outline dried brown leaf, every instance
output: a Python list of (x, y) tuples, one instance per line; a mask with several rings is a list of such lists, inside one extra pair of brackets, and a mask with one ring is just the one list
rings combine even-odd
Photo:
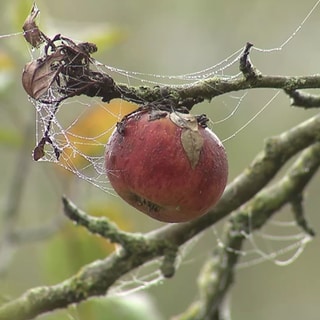
[(198, 124), (197, 120), (195, 116), (191, 114), (186, 114), (178, 112), (174, 112), (170, 113), (170, 120), (178, 126), (182, 128), (188, 128), (192, 130), (198, 130)]
[(33, 153), (33, 158), (36, 162), (37, 161), (45, 156), (44, 147), (44, 145), (37, 145), (34, 150)]
[(35, 3), (33, 5), (30, 13), (26, 19), (22, 27), (24, 31), (24, 37), (28, 43), (30, 43), (32, 47), (37, 48), (45, 41), (44, 35), (43, 34), (40, 30), (36, 24), (35, 20), (39, 13), (40, 12)]
[(22, 75), (22, 83), (24, 88), (28, 95), (37, 100), (48, 90), (55, 79), (58, 71), (53, 68), (54, 65), (58, 65), (61, 60), (63, 59), (63, 55), (58, 51), (47, 57), (46, 58), (42, 58), (32, 61), (25, 65)]
[(183, 129), (181, 136), (181, 141), (185, 152), (190, 162), (192, 169), (194, 169), (197, 165), (199, 161), (201, 151), (203, 146), (204, 140), (202, 136), (200, 134), (198, 130), (196, 131), (186, 128), (187, 129)]
[(199, 161), (201, 151), (203, 146), (204, 140), (199, 131), (199, 127), (197, 119), (194, 115), (190, 114), (185, 114), (177, 112), (172, 112), (170, 116), (171, 121), (183, 129), (181, 135), (181, 139), (182, 145), (190, 162), (192, 169), (196, 167)]

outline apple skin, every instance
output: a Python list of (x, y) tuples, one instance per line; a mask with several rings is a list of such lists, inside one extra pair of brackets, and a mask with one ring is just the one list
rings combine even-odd
[(140, 211), (157, 220), (165, 222), (186, 222), (205, 214), (220, 198), (227, 183), (228, 167), (226, 152), (221, 142), (211, 130), (200, 125), (196, 121), (196, 131), (202, 142), (198, 155), (198, 160), (192, 165), (182, 142), (182, 133), (188, 129), (180, 127), (170, 119), (170, 112), (162, 112), (160, 117), (151, 116), (149, 112), (138, 111), (124, 118), (114, 131), (107, 144), (105, 156), (105, 165), (108, 178), (114, 189), (122, 199)]

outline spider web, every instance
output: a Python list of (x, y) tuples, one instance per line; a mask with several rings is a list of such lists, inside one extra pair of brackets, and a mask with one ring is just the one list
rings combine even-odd
[[(50, 137), (52, 144), (46, 146), (44, 156), (38, 161), (52, 162), (71, 172), (80, 178), (109, 193), (113, 192), (106, 178), (104, 164), (104, 155), (106, 142), (114, 129), (118, 121), (119, 123), (124, 115), (138, 108), (139, 104), (129, 103), (121, 99), (116, 99), (107, 104), (96, 98), (92, 99), (75, 98), (64, 101), (57, 107), (55, 102), (62, 98), (55, 88), (51, 88), (44, 100), (53, 100), (53, 104), (29, 98), (36, 110), (36, 144), (38, 145), (46, 134), (47, 128), (50, 121)], [(225, 76), (225, 71), (237, 64), (242, 49), (240, 49), (213, 67), (195, 73), (173, 76), (165, 76), (132, 72), (108, 66), (94, 60), (94, 65), (100, 73), (116, 78), (123, 78), (126, 83), (130, 85), (137, 82), (144, 85), (156, 86), (173, 86), (186, 84), (191, 86), (201, 80), (217, 77), (227, 79), (239, 77), (240, 73), (233, 75)], [(106, 119), (106, 125), (98, 126), (89, 122), (99, 116)], [(238, 100), (237, 105), (228, 117), (217, 122), (224, 122), (235, 113), (245, 95), (244, 93)], [(95, 125), (96, 130), (90, 130), (89, 125)], [(60, 154), (56, 155), (58, 149)]]
[[(45, 146), (44, 155), (39, 161), (54, 163), (105, 192), (113, 194), (112, 188), (107, 180), (104, 163), (104, 155), (106, 142), (123, 116), (138, 107), (134, 102), (130, 103), (118, 98), (108, 103), (104, 103), (98, 98), (75, 97), (62, 101), (57, 108), (56, 103), (61, 97), (59, 92), (53, 87), (48, 91), (48, 95), (53, 102), (49, 103), (29, 98), (36, 111), (36, 144), (40, 143), (48, 128), (48, 122), (51, 122), (50, 131), (50, 136), (52, 143)], [(238, 253), (243, 257), (237, 268), (245, 268), (262, 262), (269, 261), (282, 266), (288, 265), (297, 259), (311, 239), (308, 235), (300, 231), (292, 220), (285, 221), (272, 219), (264, 229), (245, 235), (249, 246)], [(99, 61), (92, 59), (92, 63), (97, 71), (129, 86), (134, 85), (164, 86), (193, 85), (200, 81), (214, 77), (226, 80), (237, 79), (243, 76), (238, 71), (239, 58), (244, 48), (239, 48), (222, 60), (211, 66), (195, 72), (176, 75), (162, 75), (130, 71), (107, 65)], [(155, 260), (145, 267), (133, 272), (125, 278), (119, 280), (111, 291), (112, 295), (123, 295), (147, 288), (164, 280), (159, 270), (160, 260)], [(228, 103), (230, 112), (220, 118), (210, 122), (212, 128), (219, 124), (224, 124), (241, 112), (241, 108), (249, 92), (245, 92), (238, 95), (229, 95)], [(236, 139), (238, 134), (244, 130), (275, 102), (280, 92), (276, 91), (261, 104), (258, 111), (229, 135), (221, 138), (223, 142)], [(270, 49), (264, 49), (253, 47), (253, 50), (266, 54), (282, 50), (293, 41), (318, 8), (320, 1), (317, 1), (299, 25), (281, 45)], [(177, 267), (183, 262), (191, 247), (198, 241), (194, 239), (184, 246)], [(218, 246), (225, 246), (217, 230), (212, 228)], [(94, 119), (105, 119), (105, 125), (92, 125)], [(30, 53), (34, 60), (39, 57), (39, 51), (34, 49)], [(21, 36), (21, 33), (0, 36), (0, 40), (16, 35)], [(59, 149), (59, 157), (56, 156)]]

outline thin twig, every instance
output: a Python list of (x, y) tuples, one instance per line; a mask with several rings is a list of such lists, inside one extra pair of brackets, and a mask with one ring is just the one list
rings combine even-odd
[(315, 231), (310, 227), (305, 218), (305, 215), (303, 205), (303, 198), (302, 194), (296, 194), (291, 201), (291, 205), (294, 216), (298, 226), (299, 226), (308, 234), (312, 237), (316, 236), (315, 235)]
[(256, 79), (261, 73), (256, 70), (251, 61), (249, 56), (250, 52), (250, 50), (253, 46), (253, 44), (249, 42), (248, 41), (243, 52), (241, 56), (240, 57), (240, 64), (239, 68), (240, 70), (243, 74), (246, 80), (251, 81)]
[(93, 234), (97, 234), (109, 240), (113, 243), (117, 243), (123, 246), (123, 248), (129, 251), (135, 250), (137, 242), (141, 246), (145, 240), (143, 234), (136, 234), (125, 232), (119, 229), (114, 223), (110, 221), (105, 217), (92, 217), (88, 215), (83, 211), (76, 207), (70, 200), (63, 196), (62, 200), (64, 208), (64, 212), (68, 218), (75, 222), (75, 223), (84, 227)]
[(302, 107), (306, 109), (311, 108), (319, 108), (320, 106), (320, 96), (296, 90), (286, 90), (286, 93), (290, 96), (291, 100), (291, 105), (293, 106)]

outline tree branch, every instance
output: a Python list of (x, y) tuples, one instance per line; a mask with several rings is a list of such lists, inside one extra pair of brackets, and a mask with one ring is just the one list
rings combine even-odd
[[(120, 86), (126, 90), (128, 97), (133, 96), (138, 97), (145, 102), (152, 102), (166, 98), (170, 99), (172, 103), (179, 104), (179, 102), (184, 100), (199, 97), (210, 101), (215, 97), (231, 92), (245, 90), (249, 89), (266, 88), (281, 89), (287, 92), (291, 92), (298, 89), (312, 89), (320, 87), (320, 75), (302, 76), (263, 75), (259, 73), (254, 77), (243, 77), (231, 79), (226, 79), (215, 77), (192, 84), (192, 86), (188, 85), (183, 85), (171, 87), (162, 86), (160, 87), (127, 87), (125, 84)], [(319, 107), (319, 104), (313, 104), (312, 107)], [(297, 106), (305, 106), (302, 104), (294, 104)]]
[[(196, 302), (182, 315), (175, 317), (175, 320), (191, 320), (222, 319), (223, 310), (221, 310), (222, 303), (234, 279), (235, 267), (240, 255), (243, 243), (249, 234), (255, 230), (261, 228), (274, 213), (287, 203), (291, 203), (292, 199), (300, 195), (308, 183), (320, 166), (320, 143), (316, 143), (305, 150), (289, 169), (284, 177), (278, 182), (269, 188), (265, 188), (238, 210), (231, 216), (222, 236), (223, 247), (218, 246), (213, 253), (211, 258), (206, 262), (203, 268), (199, 279), (200, 299)], [(313, 232), (309, 233), (309, 237), (313, 235)], [(302, 225), (306, 224), (305, 219)]]
[(239, 58), (239, 68), (243, 76), (238, 78), (226, 79), (215, 77), (208, 79), (199, 81), (191, 85), (183, 85), (171, 87), (169, 86), (156, 86), (151, 88), (142, 86), (138, 87), (129, 87), (126, 85), (119, 85), (125, 93), (124, 98), (135, 98), (139, 97), (142, 101), (151, 103), (166, 98), (170, 99), (171, 103), (176, 104), (177, 106), (186, 104), (187, 101), (192, 102), (186, 106), (189, 111), (196, 104), (206, 99), (210, 101), (217, 96), (231, 92), (257, 88), (264, 88), (283, 89), (291, 98), (291, 104), (295, 106), (307, 108), (320, 107), (320, 97), (296, 91), (300, 89), (320, 88), (320, 75), (304, 76), (291, 76), (269, 75), (263, 75), (252, 63), (249, 56), (253, 43), (247, 42), (243, 51)]
[(286, 93), (290, 96), (291, 100), (291, 105), (294, 106), (308, 108), (316, 108), (320, 107), (320, 96), (318, 95), (314, 95), (296, 90), (286, 90)]
[(265, 88), (282, 89), (292, 98), (292, 105), (307, 108), (320, 107), (320, 97), (296, 91), (300, 89), (320, 88), (320, 75), (302, 76), (263, 75), (252, 63), (249, 56), (253, 44), (248, 41), (239, 59), (239, 68), (243, 76), (229, 79), (225, 79), (217, 77), (213, 77), (209, 79), (199, 81), (191, 85), (183, 85), (171, 87), (169, 86), (162, 86), (148, 87), (142, 86), (138, 87), (130, 87), (126, 85), (120, 85), (121, 91), (125, 92), (124, 97), (130, 99), (131, 97), (135, 98), (139, 97), (142, 101), (151, 103), (166, 98), (170, 99), (171, 103), (178, 105), (183, 105), (187, 101), (193, 102), (186, 106), (190, 110), (196, 104), (206, 99), (210, 101), (217, 96), (231, 92), (257, 88)]

